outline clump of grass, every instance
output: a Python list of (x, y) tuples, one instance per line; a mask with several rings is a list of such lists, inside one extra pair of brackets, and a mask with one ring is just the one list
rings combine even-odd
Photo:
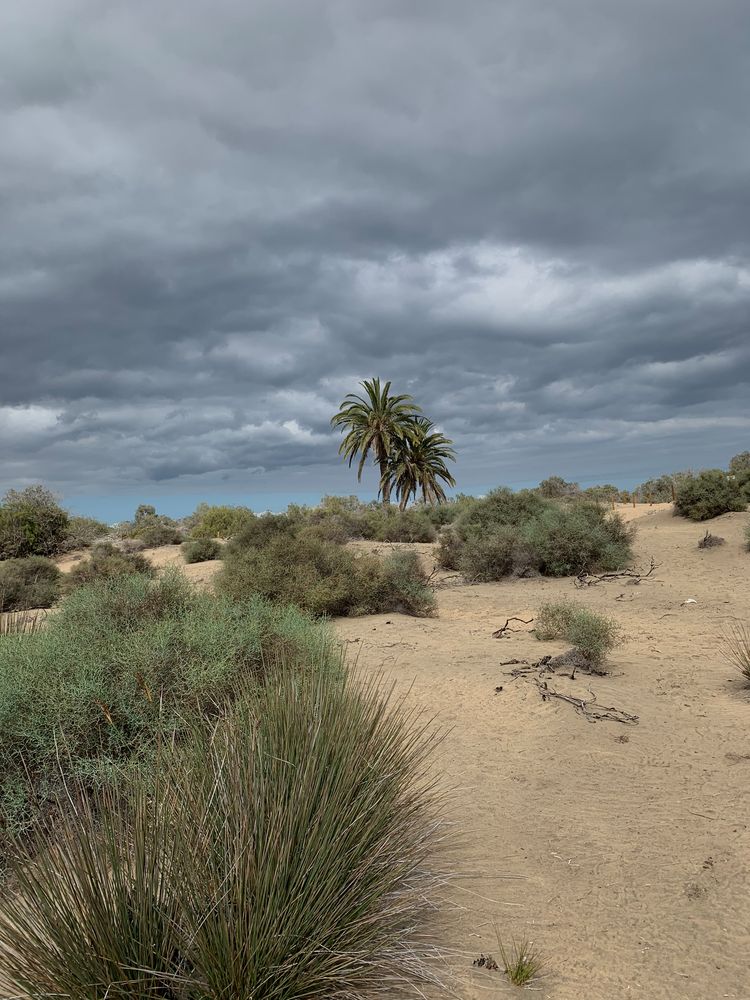
[(24, 558), (14, 558), (0, 562), (0, 613), (51, 607), (60, 596), (61, 576), (59, 569), (47, 558), (40, 556), (31, 556)]
[(740, 672), (750, 684), (750, 629), (745, 623), (736, 623), (724, 636), (723, 651), (729, 660)]
[(221, 552), (222, 545), (212, 538), (204, 537), (197, 537), (183, 542), (181, 547), (184, 561), (189, 564), (219, 559)]
[(611, 618), (598, 614), (571, 601), (542, 604), (536, 618), (534, 631), (538, 639), (545, 640), (564, 638), (571, 642), (576, 650), (582, 655), (593, 671), (602, 672), (608, 654), (621, 640), (621, 631), (619, 625)]
[(498, 935), (498, 946), (504, 968), (505, 973), (512, 984), (523, 987), (528, 985), (538, 978), (543, 968), (542, 958), (532, 941), (523, 939), (520, 943), (513, 940), (509, 948), (505, 947)]
[(262, 997), (266, 1000), (385, 997), (438, 982), (419, 930), (444, 879), (434, 864), (441, 826), (429, 761), (436, 736), (424, 724), (395, 710), (373, 685), (361, 685), (311, 659), (303, 676), (282, 659), (261, 691), (252, 690), (213, 727), (195, 727), (184, 747), (162, 747), (153, 784), (139, 785), (129, 798), (101, 791), (59, 821), (54, 843), (41, 837), (15, 868), (15, 890), (0, 913), (0, 948), (6, 978), (26, 995), (61, 995), (77, 1000), (94, 996), (192, 998)]
[(721, 546), (725, 544), (725, 539), (720, 536), (714, 535), (709, 531), (707, 530), (702, 538), (698, 543), (698, 548), (703, 549)]

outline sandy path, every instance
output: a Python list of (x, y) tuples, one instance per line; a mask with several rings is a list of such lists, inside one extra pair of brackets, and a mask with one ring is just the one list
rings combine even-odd
[[(515, 991), (499, 974), (474, 973), (470, 958), (496, 948), (493, 922), (506, 937), (530, 935), (547, 958), (547, 974), (537, 995), (562, 1000), (620, 1000), (624, 998), (699, 1000), (750, 998), (747, 946), (750, 941), (750, 794), (750, 737), (750, 696), (718, 651), (722, 630), (733, 616), (749, 618), (748, 584), (750, 557), (741, 544), (746, 515), (727, 515), (711, 522), (711, 531), (728, 539), (722, 549), (697, 550), (704, 528), (671, 516), (670, 509), (640, 508), (636, 557), (647, 566), (652, 554), (660, 565), (654, 579), (635, 586), (616, 580), (578, 593), (570, 580), (520, 580), (470, 587), (448, 583), (439, 592), (439, 618), (421, 621), (396, 615), (340, 620), (337, 627), (367, 669), (383, 669), (413, 688), (412, 697), (451, 728), (440, 763), (455, 791), (455, 810), (464, 839), (459, 857), (466, 870), (486, 873), (487, 878), (466, 880), (464, 887), (496, 902), (460, 890), (453, 896), (461, 908), (446, 917), (439, 943), (455, 951), (453, 966), (461, 981), (456, 993), (465, 998), (512, 996)], [(541, 600), (570, 596), (621, 621), (627, 640), (614, 654), (611, 676), (590, 682), (600, 701), (640, 715), (637, 728), (611, 722), (587, 723), (567, 703), (542, 702), (537, 689), (524, 680), (511, 681), (500, 660), (535, 658), (565, 647), (521, 634), (495, 641), (490, 634), (511, 615), (531, 618)], [(586, 684), (560, 678), (558, 689), (585, 694)], [(508, 871), (525, 876), (524, 881), (500, 881), (492, 876)], [(699, 603), (681, 605), (690, 596)]]

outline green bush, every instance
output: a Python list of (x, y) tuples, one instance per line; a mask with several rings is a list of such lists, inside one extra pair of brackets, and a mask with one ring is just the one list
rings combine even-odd
[(64, 544), (69, 522), (68, 514), (60, 506), (52, 493), (41, 485), (34, 485), (20, 491), (8, 490), (0, 504), (0, 559), (22, 558), (33, 555), (50, 556), (59, 552)]
[(60, 570), (49, 560), (40, 556), (32, 556), (21, 559), (10, 559), (0, 563), (0, 612), (8, 612), (51, 607), (60, 596)]
[(88, 517), (70, 516), (66, 535), (59, 550), (67, 552), (90, 547), (98, 541), (102, 540), (111, 532), (108, 525), (93, 518)]
[(62, 995), (77, 1000), (108, 995), (121, 998), (157, 997), (214, 1000), (255, 997), (270, 1000), (343, 997), (365, 1000), (391, 987), (423, 996), (425, 984), (438, 982), (429, 961), (434, 951), (420, 930), (445, 880), (434, 866), (441, 830), (429, 767), (434, 738), (429, 730), (394, 711), (375, 690), (326, 671), (326, 662), (310, 661), (311, 679), (301, 678), (283, 659), (272, 681), (210, 730), (194, 729), (188, 750), (164, 748), (158, 763), (158, 779), (150, 786), (138, 786), (128, 800), (102, 792), (61, 819), (54, 843), (40, 839), (15, 868), (14, 889), (0, 914), (0, 943), (7, 973), (16, 990), (32, 996)]
[(436, 537), (436, 530), (426, 511), (416, 508), (408, 508), (402, 511), (394, 507), (377, 506), (369, 510), (364, 521), (366, 533), (363, 537), (382, 542), (433, 542)]
[(217, 538), (226, 539), (235, 535), (243, 529), (255, 516), (249, 508), (242, 506), (210, 505), (202, 502), (190, 517), (186, 519), (186, 525), (191, 538)]
[[(306, 535), (298, 536), (275, 521), (281, 531), (269, 530), (265, 540), (245, 531), (227, 546), (223, 566), (215, 581), (219, 591), (235, 599), (243, 599), (253, 594), (259, 594), (273, 601), (294, 604), (316, 615), (342, 615), (404, 610), (412, 614), (429, 614), (434, 606), (433, 596), (426, 583), (426, 576), (415, 558), (381, 560), (374, 556), (358, 556), (342, 546)], [(251, 535), (253, 543), (242, 547), (240, 542)]]
[(22, 830), (40, 814), (68, 779), (90, 785), (113, 782), (118, 788), (127, 772), (146, 766), (158, 736), (177, 736), (193, 718), (215, 713), (219, 701), (233, 698), (241, 685), (263, 678), (264, 665), (283, 653), (288, 660), (318, 662), (323, 656), (336, 670), (340, 655), (327, 626), (313, 622), (296, 609), (271, 605), (258, 598), (234, 602), (192, 590), (185, 578), (174, 570), (153, 581), (142, 575), (122, 576), (74, 591), (42, 630), (32, 635), (4, 636), (0, 645), (0, 830)]
[(444, 569), (457, 569), (470, 581), (498, 580), (510, 574), (527, 575), (536, 572), (553, 576), (618, 569), (627, 564), (631, 557), (631, 532), (617, 516), (612, 516), (598, 504), (578, 499), (563, 502), (543, 499), (537, 492), (525, 491), (515, 494), (505, 488), (493, 491), (467, 509), (452, 525), (441, 532), (437, 554), (438, 562)]
[(182, 543), (182, 553), (185, 562), (189, 564), (218, 559), (221, 554), (221, 544), (211, 537), (198, 537), (186, 541)]
[(68, 575), (66, 583), (67, 590), (101, 580), (105, 580), (136, 573), (151, 577), (155, 576), (155, 570), (145, 557), (135, 552), (122, 551), (111, 542), (103, 542), (94, 546), (89, 557), (74, 567)]
[(526, 562), (524, 558), (525, 550), (517, 528), (507, 525), (500, 525), (481, 535), (471, 533), (461, 548), (456, 567), (468, 582), (484, 582), (495, 581), (509, 575)]
[(746, 510), (747, 503), (737, 482), (726, 473), (718, 469), (704, 470), (697, 475), (684, 479), (679, 485), (675, 502), (675, 513), (696, 521), (704, 521), (728, 512)]
[(182, 543), (182, 535), (175, 521), (167, 516), (157, 514), (155, 508), (151, 505), (141, 505), (137, 508), (133, 522), (123, 522), (118, 528), (118, 532), (123, 538), (140, 540), (146, 548), (150, 548)]
[(569, 482), (558, 476), (551, 476), (541, 482), (537, 488), (541, 496), (550, 499), (557, 499), (575, 496), (580, 493), (579, 483)]
[(582, 572), (601, 572), (617, 569), (627, 564), (631, 556), (630, 543), (631, 533), (618, 516), (610, 516), (596, 505), (581, 503), (566, 507), (552, 504), (538, 516), (522, 527), (521, 536), (533, 555), (534, 566), (544, 575), (555, 576), (573, 575)]
[(228, 556), (236, 552), (243, 552), (250, 548), (261, 548), (273, 539), (278, 538), (291, 538), (295, 536), (298, 530), (298, 522), (285, 514), (265, 514), (254, 518), (250, 521), (227, 543), (225, 556)]
[(603, 667), (608, 654), (621, 640), (621, 632), (617, 623), (612, 619), (589, 610), (570, 601), (543, 604), (536, 618), (534, 631), (538, 639), (545, 640), (561, 638), (567, 639), (582, 656), (594, 672), (603, 672)]

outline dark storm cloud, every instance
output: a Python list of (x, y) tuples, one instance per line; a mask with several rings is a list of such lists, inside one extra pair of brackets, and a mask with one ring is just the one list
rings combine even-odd
[(110, 491), (156, 482), (164, 490), (188, 483), (291, 489), (344, 489), (351, 478), (338, 467), (327, 419), (358, 378), (378, 373), (415, 394), (457, 443), (463, 488), (548, 474), (637, 476), (685, 464), (716, 464), (748, 444), (750, 147), (744, 125), (750, 92), (746, 47), (750, 16), (745, 0), (508, 2), (258, 2), (47, 0), (32, 5), (8, 0), (0, 13), (0, 279), (2, 488), (41, 479), (67, 492)]

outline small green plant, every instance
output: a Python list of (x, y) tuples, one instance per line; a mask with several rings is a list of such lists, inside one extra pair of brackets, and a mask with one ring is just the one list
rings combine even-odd
[(139, 574), (149, 577), (155, 576), (155, 570), (144, 556), (136, 552), (122, 551), (111, 542), (103, 542), (94, 546), (89, 557), (74, 567), (68, 575), (65, 587), (69, 590), (101, 580), (107, 580), (130, 574)]
[(498, 947), (504, 968), (505, 973), (512, 984), (523, 987), (528, 985), (539, 977), (543, 967), (542, 957), (531, 941), (525, 939), (519, 942), (513, 941), (507, 949), (498, 934)]
[(736, 623), (724, 636), (723, 650), (730, 663), (738, 669), (745, 679), (750, 683), (750, 628), (742, 623)]
[(736, 479), (718, 468), (701, 472), (697, 475), (684, 478), (678, 487), (674, 506), (675, 513), (695, 521), (704, 521), (729, 512), (744, 511), (747, 507), (747, 501)]
[(181, 547), (184, 561), (189, 564), (213, 560), (220, 558), (222, 545), (214, 539), (209, 537), (196, 537), (183, 542)]
[(0, 562), (0, 612), (24, 611), (30, 609), (51, 607), (60, 596), (61, 576), (59, 569), (49, 560), (40, 556), (32, 556), (25, 558), (11, 559)]
[(621, 631), (619, 626), (614, 620), (569, 601), (543, 604), (536, 618), (534, 631), (538, 639), (545, 640), (561, 638), (567, 639), (584, 658), (593, 672), (602, 673), (608, 653), (621, 641)]

